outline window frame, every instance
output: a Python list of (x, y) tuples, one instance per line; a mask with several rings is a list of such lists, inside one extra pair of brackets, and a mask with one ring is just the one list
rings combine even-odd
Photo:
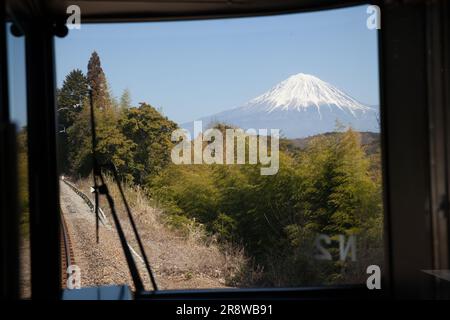
[[(442, 193), (442, 183), (432, 171), (431, 162), (441, 157), (430, 151), (430, 145), (437, 141), (435, 135), (447, 135), (446, 124), (430, 135), (431, 106), (448, 108), (447, 87), (437, 89), (432, 85), (440, 81), (436, 70), (445, 69), (445, 85), (448, 86), (448, 40), (442, 48), (438, 45), (442, 38), (435, 37), (436, 29), (447, 31), (448, 5), (442, 0), (427, 5), (424, 0), (413, 3), (377, 1), (382, 13), (379, 45), (381, 140), (383, 173), (385, 260), (382, 289), (369, 291), (363, 286), (350, 286), (295, 288), (185, 290), (171, 290), (145, 293), (138, 298), (144, 299), (219, 298), (227, 299), (234, 298), (332, 298), (342, 294), (346, 297), (436, 297), (436, 279), (421, 272), (424, 268), (434, 269), (438, 252), (434, 252), (436, 231), (432, 226), (432, 219), (436, 219), (440, 209), (439, 197), (432, 196), (432, 192)], [(32, 266), (32, 298), (60, 299), (60, 255), (58, 246), (59, 232), (59, 204), (58, 175), (56, 159), (55, 96), (55, 80), (53, 36), (59, 29), (49, 22), (44, 10), (40, 15), (22, 8), (12, 9), (10, 17), (21, 31), (26, 34), (27, 93), (29, 128), (31, 138), (29, 142), (30, 150), (30, 215)], [(275, 9), (243, 10), (214, 10), (194, 16), (192, 12), (187, 15), (168, 14), (164, 16), (148, 16), (138, 15), (127, 17), (102, 14), (91, 17), (92, 22), (106, 22), (131, 20), (148, 21), (215, 18), (231, 18), (243, 16), (255, 16), (325, 9), (348, 6), (357, 1), (338, 1), (307, 7), (287, 1)], [(448, 264), (448, 247), (440, 253), (445, 256), (440, 259)], [(450, 139), (445, 138), (433, 150), (443, 147)], [(429, 100), (433, 96), (444, 96), (443, 100)], [(443, 10), (445, 14), (437, 15), (435, 10)], [(440, 57), (438, 65), (430, 63)], [(444, 191), (444, 197), (448, 198), (447, 186)], [(448, 218), (448, 206), (443, 211)], [(443, 183), (448, 185), (448, 176)], [(45, 104), (45, 110), (38, 109)], [(412, 65), (415, 73), (410, 73)]]

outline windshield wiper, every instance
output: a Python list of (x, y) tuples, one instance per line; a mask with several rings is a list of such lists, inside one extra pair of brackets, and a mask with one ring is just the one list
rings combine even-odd
[(121, 185), (116, 168), (112, 162), (103, 165), (99, 164), (96, 153), (96, 142), (97, 144), (94, 106), (93, 102), (92, 89), (89, 89), (90, 111), (91, 124), (92, 146), (93, 176), (95, 199), (96, 236), (97, 244), (99, 241), (99, 194), (105, 195), (109, 206), (125, 257), (137, 294), (144, 292), (144, 286), (135, 261), (127, 241), (116, 210), (114, 200), (111, 195), (102, 173), (102, 168), (109, 170), (112, 172), (121, 195), (122, 200), (125, 206), (129, 220), (143, 258), (146, 270), (149, 275), (154, 291), (158, 290), (157, 284), (145, 251), (133, 217)]

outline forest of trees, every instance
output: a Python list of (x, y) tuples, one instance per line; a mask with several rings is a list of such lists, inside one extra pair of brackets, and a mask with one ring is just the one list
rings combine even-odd
[[(87, 76), (80, 70), (74, 70), (68, 74), (57, 95), (59, 126), (60, 166), (62, 173), (76, 178), (88, 176), (92, 170), (90, 117), (88, 91), (92, 90), (95, 111), (98, 142), (96, 151), (101, 163), (114, 162), (122, 179), (145, 189), (150, 199), (163, 210), (170, 225), (180, 229), (193, 222), (200, 224), (220, 243), (243, 248), (251, 262), (234, 281), (233, 286), (291, 286), (364, 281), (366, 276), (365, 269), (369, 264), (382, 264), (382, 214), (380, 148), (367, 148), (361, 144), (360, 134), (350, 129), (341, 130), (334, 134), (320, 135), (309, 139), (306, 147), (300, 149), (284, 138), (280, 145), (280, 169), (276, 175), (262, 176), (258, 165), (176, 165), (170, 162), (170, 153), (173, 146), (171, 134), (178, 126), (146, 102), (132, 107), (129, 89), (125, 90), (120, 98), (116, 99), (110, 90), (98, 55), (95, 51), (89, 60)], [(347, 243), (352, 236), (355, 240), (356, 259), (340, 259), (339, 239), (343, 236)], [(317, 236), (326, 234), (331, 240), (327, 245), (331, 260), (319, 260), (314, 258), (317, 254)]]
[(102, 69), (99, 56), (95, 51), (89, 60), (87, 76), (80, 70), (73, 70), (67, 76), (61, 88), (57, 93), (57, 106), (60, 131), (59, 135), (60, 157), (61, 169), (63, 173), (74, 176), (86, 176), (91, 172), (92, 166), (91, 153), (92, 149), (89, 99), (88, 93), (91, 88), (96, 120), (97, 144), (96, 153), (101, 164), (114, 163), (121, 177), (127, 181), (143, 185), (148, 182), (149, 178), (156, 174), (166, 166), (170, 160), (171, 132), (176, 128), (176, 124), (160, 114), (156, 109), (142, 102), (139, 107), (131, 107), (129, 90), (125, 90), (119, 101), (114, 98), (108, 87), (106, 77)]

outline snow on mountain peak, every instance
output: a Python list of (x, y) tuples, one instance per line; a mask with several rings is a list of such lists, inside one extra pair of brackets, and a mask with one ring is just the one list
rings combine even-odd
[(355, 110), (364, 111), (372, 110), (365, 106), (332, 85), (312, 75), (302, 73), (298, 73), (289, 77), (275, 86), (265, 93), (249, 101), (246, 107), (252, 109), (262, 105), (268, 113), (277, 110), (303, 110), (307, 108), (315, 106), (320, 115), (321, 107), (327, 106), (330, 108), (335, 107), (353, 114)]
[[(301, 73), (291, 76), (278, 84), (265, 93), (251, 100), (246, 104), (236, 107), (199, 119), (208, 124), (223, 123), (244, 129), (277, 128), (288, 138), (298, 138), (335, 131), (337, 123), (350, 127), (357, 131), (379, 132), (378, 113), (378, 108), (366, 106), (362, 104), (330, 84), (312, 75)], [(192, 123), (182, 127), (193, 131)]]

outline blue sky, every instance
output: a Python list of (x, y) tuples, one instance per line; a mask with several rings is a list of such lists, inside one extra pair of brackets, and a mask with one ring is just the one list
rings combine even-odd
[[(89, 25), (82, 22), (81, 30), (71, 30), (68, 37), (55, 39), (57, 75), (58, 86), (62, 85), (65, 75), (77, 67), (85, 72), (90, 55), (95, 50), (99, 53), (104, 70), (114, 95), (119, 97), (125, 88), (130, 89), (133, 104), (145, 101), (160, 109), (171, 119), (180, 123), (241, 105), (289, 76), (300, 72), (312, 74), (336, 86), (360, 101), (372, 105), (379, 104), (377, 33), (366, 28), (366, 5), (352, 8), (278, 16), (251, 18), (175, 22)], [(16, 43), (14, 47), (19, 50), (21, 45)], [(20, 60), (20, 55), (16, 55), (16, 60)]]
[(8, 50), (7, 54), (8, 66), (8, 73), (10, 109), (10, 113), (12, 120), (18, 124), (19, 128), (26, 125), (26, 97), (25, 74), (25, 42), (24, 37), (13, 37), (9, 32), (7, 38)]

